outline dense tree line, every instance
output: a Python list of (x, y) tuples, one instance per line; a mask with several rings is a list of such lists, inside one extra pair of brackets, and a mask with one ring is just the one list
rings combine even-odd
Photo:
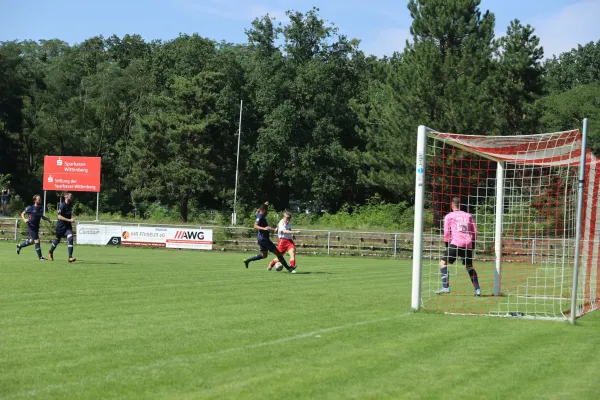
[[(289, 21), (283, 26), (268, 15), (255, 20), (247, 30), (247, 44), (220, 43), (197, 35), (182, 35), (172, 40), (147, 42), (137, 35), (94, 37), (74, 46), (57, 39), (0, 43), (0, 179), (9, 180), (15, 191), (24, 195), (40, 191), (43, 155), (74, 155), (103, 157), (102, 211), (127, 213), (155, 202), (178, 207), (184, 221), (192, 207), (231, 210), (235, 175), (239, 102), (244, 101), (239, 198), (241, 205), (268, 199), (282, 209), (293, 199), (316, 208), (335, 210), (346, 203), (362, 204), (374, 196), (387, 202), (411, 201), (414, 183), (414, 153), (417, 125), (426, 124), (442, 131), (489, 135), (531, 134), (578, 127), (583, 116), (600, 119), (600, 42), (586, 44), (547, 61), (533, 28), (513, 20), (502, 38), (494, 38), (495, 16), (478, 8), (480, 0), (410, 0), (408, 6), (413, 19), (410, 44), (390, 57), (379, 58), (365, 55), (358, 40), (348, 38), (319, 16), (318, 9), (288, 12)], [(82, 194), (79, 199), (93, 203), (93, 196)], [(600, 151), (599, 140), (590, 142)]]

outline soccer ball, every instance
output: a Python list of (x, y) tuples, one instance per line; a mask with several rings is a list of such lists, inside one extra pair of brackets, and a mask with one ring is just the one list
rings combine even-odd
[(282, 271), (283, 267), (283, 265), (279, 262), (278, 261), (275, 265), (276, 272), (277, 271)]

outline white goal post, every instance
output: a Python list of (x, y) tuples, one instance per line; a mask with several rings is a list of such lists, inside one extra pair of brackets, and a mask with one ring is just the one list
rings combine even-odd
[[(412, 295), (411, 308), (465, 315), (486, 315), (573, 321), (577, 318), (600, 307), (600, 215), (600, 161), (586, 148), (588, 119), (584, 119), (582, 134), (578, 130), (525, 136), (478, 136), (443, 133), (424, 126), (419, 126), (417, 140)], [(461, 210), (472, 214), (477, 231), (475, 244), (466, 273), (461, 259), (446, 258), (446, 244), (444, 240), (444, 217), (450, 212), (451, 198), (459, 198)], [(441, 286), (440, 259), (446, 260), (444, 277), (448, 291), (437, 294)]]

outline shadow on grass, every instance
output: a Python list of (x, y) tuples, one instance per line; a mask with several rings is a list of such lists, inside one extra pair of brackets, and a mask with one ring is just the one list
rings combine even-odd
[(303, 272), (296, 272), (296, 275), (303, 275), (316, 274), (314, 275), (321, 274), (336, 274), (338, 273), (329, 272), (325, 272), (319, 271), (317, 272), (305, 271)]
[(79, 264), (88, 265), (124, 265), (127, 263), (121, 262), (113, 262), (93, 261), (87, 261), (78, 260), (72, 264), (75, 265), (81, 265)]

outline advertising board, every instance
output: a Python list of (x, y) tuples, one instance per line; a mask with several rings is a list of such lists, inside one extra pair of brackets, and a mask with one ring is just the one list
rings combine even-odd
[(120, 243), (121, 231), (121, 226), (115, 225), (77, 224), (76, 235), (77, 244), (96, 245), (117, 245)]
[(212, 250), (213, 240), (213, 232), (209, 229), (159, 227), (137, 226), (101, 225), (91, 224), (77, 224), (77, 244), (140, 246), (204, 250)]
[(101, 161), (101, 157), (81, 157), (59, 156), (45, 156), (44, 161), (43, 184), (43, 190), (58, 191), (71, 191), (100, 192)]
[(206, 230), (187, 228), (153, 227), (149, 227), (123, 226), (121, 234), (121, 246), (144, 246), (189, 249), (211, 250), (213, 242), (212, 239), (212, 230)]

